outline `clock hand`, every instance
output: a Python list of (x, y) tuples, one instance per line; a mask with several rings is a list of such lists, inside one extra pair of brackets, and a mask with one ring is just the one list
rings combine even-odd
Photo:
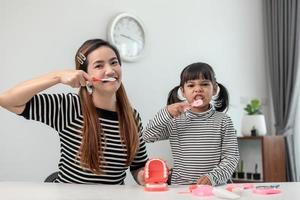
[(141, 42), (137, 40), (132, 38), (132, 37), (122, 34), (119, 35), (121, 36), (128, 39), (138, 43), (139, 43)]

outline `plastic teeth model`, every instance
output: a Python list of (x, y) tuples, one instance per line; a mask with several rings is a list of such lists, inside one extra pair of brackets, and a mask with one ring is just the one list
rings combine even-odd
[(168, 190), (168, 187), (167, 182), (169, 174), (169, 170), (165, 161), (157, 158), (153, 158), (148, 160), (145, 166), (144, 174), (145, 182), (145, 191), (164, 191)]

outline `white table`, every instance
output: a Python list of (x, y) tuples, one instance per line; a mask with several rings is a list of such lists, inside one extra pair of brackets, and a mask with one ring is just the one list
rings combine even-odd
[[(112, 186), (106, 185), (88, 185), (70, 184), (48, 183), (26, 182), (0, 182), (0, 199), (3, 200), (140, 200), (169, 200), (174, 199), (178, 200), (189, 199), (193, 199), (217, 200), (217, 197), (203, 197), (195, 196), (189, 193), (181, 194), (181, 192), (189, 191), (187, 186), (170, 186), (168, 191), (164, 192), (145, 192), (142, 186), (132, 185), (122, 185), (124, 186), (116, 185)], [(254, 194), (250, 191), (245, 191), (242, 195), (240, 199), (252, 200), (261, 199), (291, 200), (300, 198), (300, 182), (296, 182), (292, 183), (273, 183), (274, 184), (280, 184), (281, 194), (271, 195), (267, 196), (263, 195)], [(264, 183), (262, 184), (254, 184), (257, 185), (270, 185), (271, 183)]]

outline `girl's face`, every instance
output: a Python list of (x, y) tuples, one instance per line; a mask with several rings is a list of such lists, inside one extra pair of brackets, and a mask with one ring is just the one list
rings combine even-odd
[(204, 112), (208, 110), (210, 106), (209, 105), (211, 101), (213, 95), (215, 95), (216, 91), (215, 87), (214, 86), (210, 80), (199, 78), (201, 79), (191, 80), (188, 81), (184, 84), (183, 89), (181, 86), (182, 93), (189, 103), (191, 103), (198, 99), (202, 99), (203, 103), (200, 107), (193, 107), (191, 110), (194, 112)]
[(101, 47), (100, 47), (92, 52), (87, 56), (88, 62), (89, 63), (87, 69), (88, 74), (92, 77), (94, 77), (101, 80), (101, 79), (108, 78), (115, 78), (115, 81), (109, 81), (105, 82), (101, 81), (97, 81), (93, 82), (94, 92), (98, 91), (101, 93), (115, 93), (119, 88), (121, 84), (122, 74), (121, 67), (119, 62), (115, 53), (111, 48), (105, 46)]

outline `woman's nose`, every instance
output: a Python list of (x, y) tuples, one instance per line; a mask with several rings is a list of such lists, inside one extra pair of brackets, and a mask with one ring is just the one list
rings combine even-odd
[(109, 65), (108, 64), (105, 71), (105, 75), (107, 76), (111, 76), (115, 75), (115, 72), (113, 68)]

